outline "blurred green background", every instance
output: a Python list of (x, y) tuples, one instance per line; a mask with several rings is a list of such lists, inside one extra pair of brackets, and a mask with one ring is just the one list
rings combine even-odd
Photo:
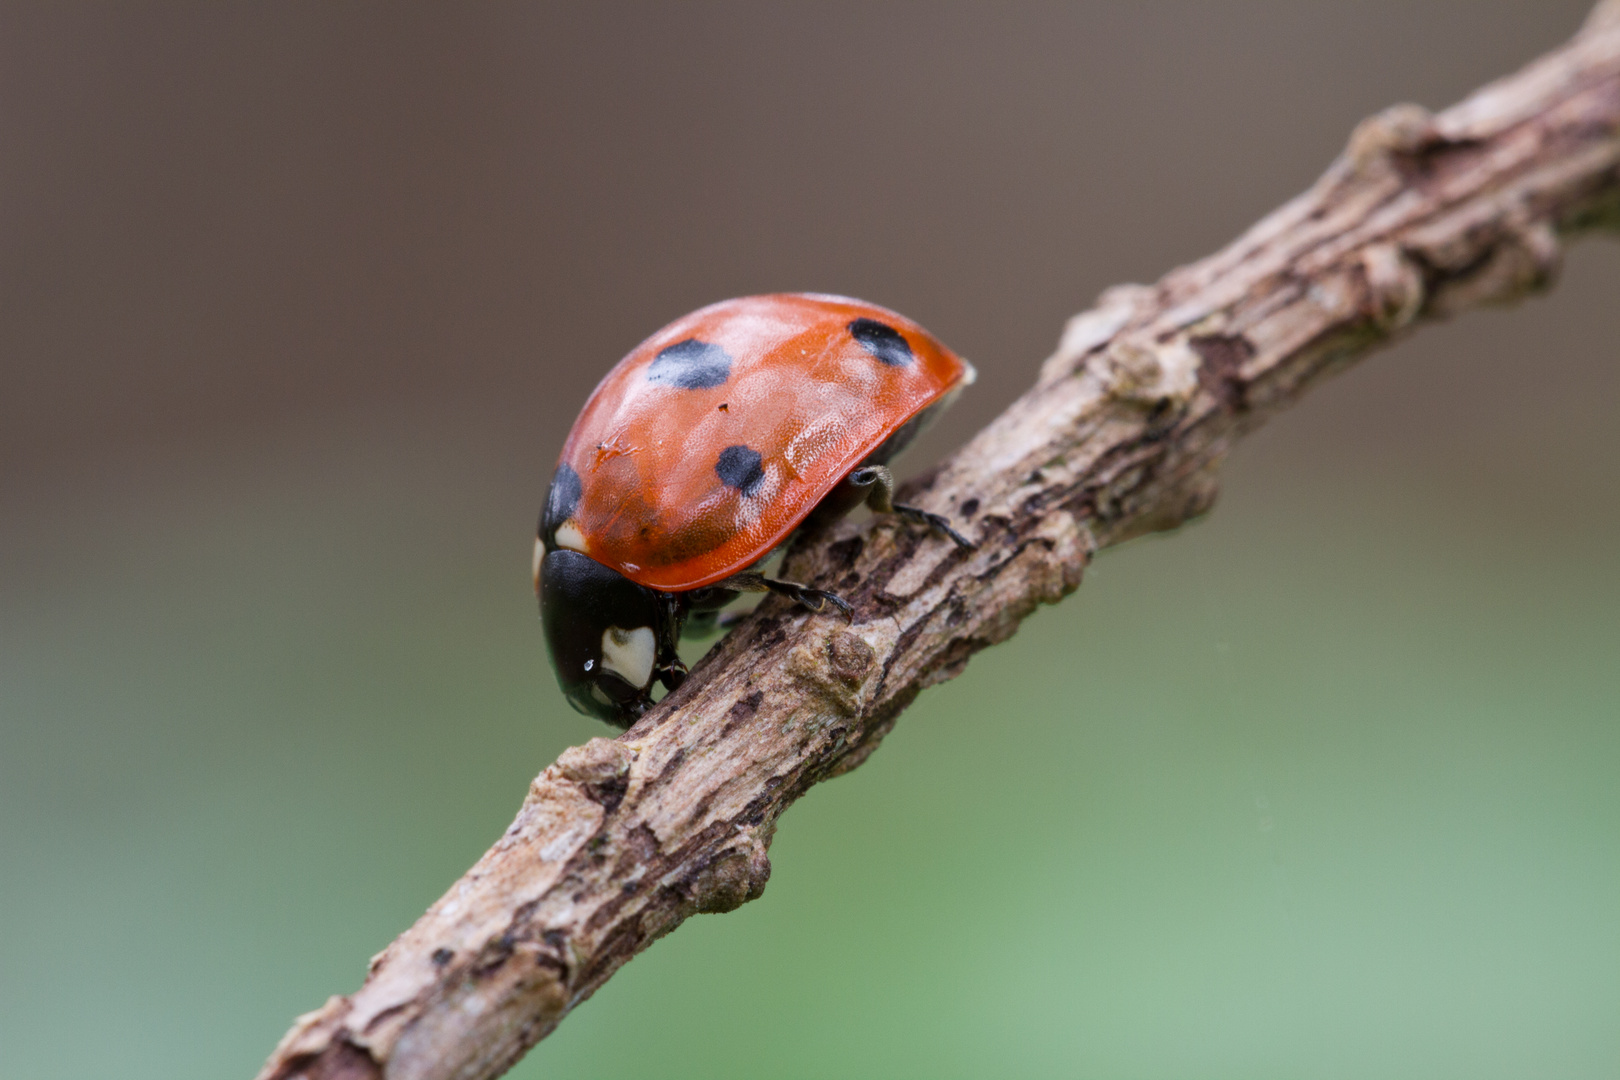
[[(595, 378), (642, 336), (684, 310), (725, 295), (782, 288), (839, 289), (904, 309), (976, 361), (985, 379), (901, 471), (957, 443), (1026, 385), (1066, 317), (1113, 280), (1144, 279), (1212, 249), (1313, 178), (1360, 116), (1399, 99), (1441, 106), (1568, 36), (1584, 2), (1305, 4), (399, 8), (363, 4), (0, 8), (0, 825), (0, 1078), (251, 1076), (294, 1015), (358, 985), (367, 959), (414, 919), (505, 828), (532, 776), (564, 747), (605, 732), (564, 706), (542, 658), (527, 568), (534, 513), (566, 426)], [(917, 702), (869, 764), (811, 794), (782, 821), (765, 897), (730, 915), (697, 917), (628, 966), (512, 1073), (520, 1077), (1611, 1077), (1620, 1073), (1620, 444), (1620, 246), (1597, 239), (1576, 250), (1551, 296), (1424, 331), (1326, 387), (1242, 447), (1208, 520), (1104, 554), (1078, 594)]]

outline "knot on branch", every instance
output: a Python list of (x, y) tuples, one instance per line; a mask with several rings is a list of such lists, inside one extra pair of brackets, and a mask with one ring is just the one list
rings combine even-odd
[(634, 751), (623, 743), (603, 737), (594, 737), (581, 746), (571, 747), (564, 751), (553, 764), (551, 770), (557, 778), (585, 786), (609, 784), (626, 777), (635, 757)]
[(1137, 341), (1126, 338), (1115, 340), (1091, 361), (1092, 369), (1114, 399), (1151, 408), (1177, 407), (1187, 403), (1199, 387), (1200, 358), (1186, 341), (1179, 338), (1163, 343)]
[(806, 639), (792, 649), (789, 658), (789, 668), (801, 682), (841, 713), (851, 716), (860, 712), (865, 681), (875, 666), (876, 651), (864, 640), (848, 630), (836, 630), (826, 635), (806, 635)]
[(739, 827), (737, 842), (721, 853), (691, 880), (690, 889), (697, 911), (701, 913), (722, 913), (731, 911), (762, 895), (771, 873), (771, 867), (765, 843), (752, 831)]
[(1361, 121), (1354, 130), (1347, 145), (1346, 156), (1352, 171), (1365, 175), (1395, 165), (1400, 158), (1415, 156), (1446, 141), (1436, 125), (1435, 117), (1429, 110), (1416, 104), (1405, 103), (1392, 106)]

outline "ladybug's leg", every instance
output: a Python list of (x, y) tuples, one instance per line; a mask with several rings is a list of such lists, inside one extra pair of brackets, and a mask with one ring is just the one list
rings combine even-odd
[(680, 597), (671, 593), (659, 593), (659, 625), (656, 631), (657, 651), (656, 676), (666, 689), (672, 691), (684, 682), (688, 674), (688, 669), (678, 656), (677, 645), (686, 615), (685, 605)]
[(853, 610), (849, 604), (836, 594), (810, 588), (799, 584), (767, 578), (756, 572), (743, 572), (717, 583), (716, 587), (742, 592), (767, 592), (785, 596), (813, 612), (820, 613), (830, 604), (840, 610), (848, 620), (853, 621)]
[(973, 550), (975, 545), (958, 532), (944, 516), (914, 507), (892, 503), (894, 483), (891, 472), (885, 466), (866, 466), (852, 471), (847, 477), (847, 482), (858, 488), (870, 489), (865, 502), (874, 512), (893, 513), (905, 520), (927, 525), (946, 536), (963, 550)]

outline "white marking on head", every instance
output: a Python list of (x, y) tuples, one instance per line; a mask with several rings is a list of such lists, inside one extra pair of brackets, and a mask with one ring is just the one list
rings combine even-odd
[(534, 545), (532, 563), (532, 571), (534, 586), (538, 592), (540, 585), (540, 576), (541, 564), (546, 552), (544, 541), (537, 536)]
[(590, 686), (590, 692), (592, 697), (601, 704), (613, 708), (614, 702), (596, 682), (592, 682)]
[(606, 629), (601, 640), (602, 658), (602, 669), (618, 675), (635, 688), (643, 688), (650, 684), (656, 651), (655, 634), (649, 626), (627, 630), (614, 626)]
[(555, 540), (559, 547), (572, 550), (584, 554), (588, 554), (585, 538), (578, 525), (571, 517), (559, 525), (555, 532)]

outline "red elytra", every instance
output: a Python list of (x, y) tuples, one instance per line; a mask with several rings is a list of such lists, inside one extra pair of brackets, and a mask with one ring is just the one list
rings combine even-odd
[(972, 368), (915, 323), (896, 313), (855, 299), (817, 294), (772, 294), (723, 301), (682, 317), (651, 336), (616, 365), (594, 390), (567, 439), (558, 464), (579, 477), (579, 500), (555, 534), (558, 546), (575, 549), (645, 587), (675, 593), (712, 584), (749, 567), (783, 541), (849, 472), (910, 420), (971, 379)]

